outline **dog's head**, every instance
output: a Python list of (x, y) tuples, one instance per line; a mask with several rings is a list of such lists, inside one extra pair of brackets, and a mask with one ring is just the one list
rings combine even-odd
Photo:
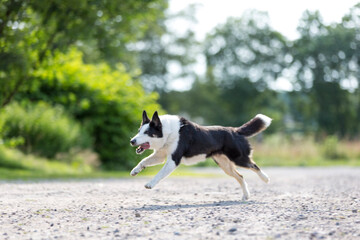
[(161, 148), (163, 144), (162, 141), (163, 137), (163, 133), (162, 124), (158, 115), (157, 111), (155, 111), (151, 120), (149, 119), (145, 110), (143, 112), (142, 121), (139, 130), (138, 134), (131, 139), (130, 144), (133, 146), (137, 146), (139, 147), (135, 150), (137, 154), (141, 154), (147, 149), (156, 149)]

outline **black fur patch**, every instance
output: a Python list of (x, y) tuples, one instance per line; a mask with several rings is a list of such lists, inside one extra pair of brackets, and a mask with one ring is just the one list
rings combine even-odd
[(139, 131), (141, 127), (145, 124), (150, 123), (150, 119), (149, 119), (145, 110), (144, 109), (142, 116), (142, 121), (139, 129)]
[(143, 125), (149, 123), (149, 128), (143, 133), (150, 137), (154, 137), (159, 138), (163, 137), (162, 126), (162, 124), (158, 115), (157, 110), (154, 114), (151, 121), (150, 120), (147, 115), (146, 111), (144, 109), (143, 113), (143, 117), (141, 125), (139, 129), (140, 130)]
[(144, 133), (145, 134), (146, 134), (151, 137), (154, 137), (159, 138), (163, 137), (163, 135), (162, 128), (158, 126), (157, 126), (152, 122), (150, 122), (149, 127)]
[(255, 117), (248, 122), (244, 124), (240, 127), (237, 130), (239, 134), (246, 136), (251, 136), (265, 129), (265, 124), (263, 120), (257, 117)]
[(154, 137), (159, 138), (163, 137), (162, 126), (160, 119), (156, 110), (150, 122), (150, 120), (147, 115), (146, 111), (144, 109), (142, 117), (142, 121), (139, 130), (140, 130), (142, 126), (149, 123), (149, 128), (143, 133), (150, 137)]
[[(179, 131), (180, 135), (177, 150), (171, 155), (176, 164), (179, 165), (182, 157), (190, 158), (191, 157), (202, 154), (206, 154), (206, 157), (210, 157), (217, 154), (223, 154), (225, 155), (238, 166), (252, 168), (254, 164), (250, 158), (251, 147), (244, 135), (239, 132), (239, 128), (216, 126), (209, 126), (205, 127), (191, 122), (181, 117), (180, 122), (181, 127)], [(256, 120), (251, 123), (249, 122), (247, 127), (259, 129), (260, 123)]]
[(190, 158), (191, 157), (202, 154), (206, 154), (206, 157), (210, 157), (216, 154), (224, 154), (239, 166), (248, 165), (250, 160), (249, 157), (251, 150), (249, 142), (240, 134), (235, 130), (237, 128), (216, 126), (204, 127), (191, 122), (181, 117), (180, 121), (182, 126), (179, 131), (180, 135), (178, 146), (176, 150), (171, 156), (177, 165), (180, 163), (182, 157)]

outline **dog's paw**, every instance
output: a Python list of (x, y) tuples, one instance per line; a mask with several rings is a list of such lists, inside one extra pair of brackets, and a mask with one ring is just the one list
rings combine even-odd
[(130, 174), (131, 176), (135, 176), (141, 171), (136, 170), (138, 169), (133, 169)]
[(136, 167), (131, 171), (130, 175), (132, 176), (136, 176), (139, 172), (140, 173), (142, 169), (138, 167)]
[(269, 177), (265, 180), (263, 181), (266, 183), (270, 183), (270, 178)]
[(151, 189), (155, 186), (153, 184), (149, 183), (148, 182), (145, 186), (146, 189)]
[(269, 183), (270, 181), (270, 179), (267, 175), (267, 174), (260, 170), (260, 172), (258, 172), (258, 174), (262, 180), (266, 183)]
[(246, 194), (244, 194), (242, 198), (242, 201), (245, 201), (249, 199), (250, 195)]

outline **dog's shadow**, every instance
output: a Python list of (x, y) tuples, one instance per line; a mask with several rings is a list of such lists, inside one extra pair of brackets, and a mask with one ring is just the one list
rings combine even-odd
[(137, 208), (132, 208), (128, 210), (145, 211), (152, 211), (171, 210), (183, 209), (192, 208), (199, 208), (218, 207), (222, 207), (238, 205), (246, 205), (261, 204), (265, 204), (261, 202), (251, 201), (221, 201), (217, 202), (210, 203), (190, 204), (185, 204), (165, 205), (144, 205), (143, 207)]

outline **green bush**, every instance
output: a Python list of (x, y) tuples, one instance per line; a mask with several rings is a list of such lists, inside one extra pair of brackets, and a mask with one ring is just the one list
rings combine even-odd
[(134, 149), (130, 147), (129, 140), (131, 136), (135, 134), (139, 126), (142, 110), (145, 109), (151, 112), (159, 109), (160, 107), (156, 102), (158, 95), (154, 93), (150, 94), (146, 94), (140, 83), (134, 81), (121, 65), (115, 70), (104, 64), (100, 64), (96, 65), (83, 63), (81, 53), (73, 49), (67, 54), (56, 54), (54, 59), (49, 60), (47, 65), (42, 66), (40, 71), (35, 72), (36, 81), (38, 85), (34, 86), (32, 91), (28, 93), (27, 99), (40, 100), (56, 105), (59, 104), (65, 107), (67, 111), (85, 126), (94, 139), (94, 149), (99, 155), (103, 166), (109, 169), (129, 169), (140, 159), (134, 153)]
[(40, 102), (36, 104), (29, 104), (23, 107), (16, 103), (11, 104), (5, 108), (2, 118), (4, 122), (3, 131), (3, 135), (4, 139), (22, 139), (23, 144), (18, 145), (19, 149), (26, 153), (32, 153), (49, 158), (54, 158), (59, 153), (69, 152), (70, 149), (78, 147), (79, 148), (85, 148), (90, 146), (91, 142), (88, 136), (81, 127), (79, 123), (77, 123), (66, 115), (61, 106), (52, 107), (45, 103)]
[(4, 113), (4, 109), (1, 109), (0, 112), (0, 145), (1, 145), (12, 148), (22, 144), (24, 143), (24, 141), (23, 137), (13, 137), (4, 139), (4, 128), (5, 120)]
[(79, 158), (75, 159), (70, 163), (61, 161), (55, 159), (51, 160), (30, 154), (25, 154), (18, 150), (19, 149), (10, 148), (0, 145), (0, 179), (35, 179), (44, 178), (48, 179), (62, 177), (60, 178), (69, 177), (90, 177), (94, 172), (94, 168), (88, 165), (84, 160)]
[(3, 113), (3, 109), (0, 109), (0, 145), (4, 144), (3, 143), (3, 128), (5, 120), (4, 117), (1, 116), (5, 115)]

